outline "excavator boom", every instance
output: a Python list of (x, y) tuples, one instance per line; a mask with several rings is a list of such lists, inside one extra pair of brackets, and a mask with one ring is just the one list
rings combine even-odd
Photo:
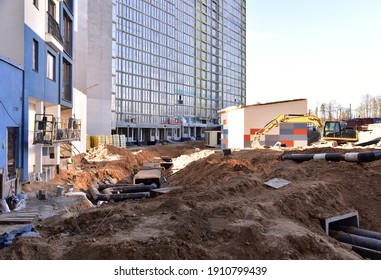
[(261, 136), (266, 134), (273, 128), (279, 126), (281, 122), (288, 123), (311, 123), (318, 127), (318, 129), (321, 129), (323, 125), (322, 121), (317, 117), (313, 115), (290, 114), (289, 114), (281, 114), (267, 124), (261, 129), (257, 131), (255, 135), (252, 143), (252, 147), (254, 148), (260, 146), (259, 141), (261, 137)]

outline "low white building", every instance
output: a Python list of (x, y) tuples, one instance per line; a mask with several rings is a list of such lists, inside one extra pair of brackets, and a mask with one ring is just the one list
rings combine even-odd
[[(289, 100), (259, 104), (250, 105), (238, 107), (230, 107), (219, 111), (222, 126), (221, 145), (221, 149), (236, 148), (251, 148), (255, 133), (261, 129), (278, 116), (282, 114), (307, 114), (307, 99), (296, 99), (294, 100)], [(261, 136), (260, 143), (263, 145), (273, 145), (278, 142), (290, 147), (303, 146), (307, 145), (307, 123), (281, 123), (281, 125), (274, 128), (265, 135)]]

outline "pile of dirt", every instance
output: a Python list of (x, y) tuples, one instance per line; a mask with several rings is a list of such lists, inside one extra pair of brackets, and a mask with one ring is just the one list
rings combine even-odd
[[(321, 227), (321, 220), (353, 211), (359, 211), (361, 227), (370, 230), (381, 231), (381, 190), (378, 185), (381, 174), (381, 160), (359, 164), (345, 161), (333, 162), (322, 160), (307, 161), (300, 163), (281, 159), (284, 153), (348, 152), (353, 150), (344, 150), (329, 148), (315, 148), (302, 151), (283, 149), (276, 150), (264, 149), (234, 151), (226, 157), (222, 153), (213, 151), (207, 156), (191, 162), (182, 169), (168, 177), (167, 186), (180, 186), (184, 187), (154, 198), (103, 204), (99, 207), (51, 217), (37, 222), (37, 230), (43, 238), (18, 238), (11, 247), (3, 249), (0, 259), (362, 259), (350, 247), (329, 237)], [(117, 180), (128, 177), (143, 162), (160, 161), (160, 156), (173, 156), (179, 151), (190, 154), (201, 148), (201, 144), (196, 141), (178, 146), (171, 145), (155, 146), (137, 150), (111, 151), (121, 157), (115, 160), (97, 163), (96, 171), (87, 171), (90, 182), (108, 170), (112, 170), (105, 177), (117, 174), (117, 168), (121, 168)], [(286, 186), (278, 189), (267, 187), (264, 183), (273, 178), (281, 178), (292, 182)]]

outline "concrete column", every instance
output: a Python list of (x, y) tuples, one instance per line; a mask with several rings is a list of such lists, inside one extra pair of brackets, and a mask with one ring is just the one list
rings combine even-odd
[[(58, 121), (61, 117), (61, 110), (60, 105), (56, 105), (54, 106), (48, 107), (46, 111), (47, 114), (52, 114)], [(55, 143), (51, 146), (53, 146), (55, 150), (55, 155), (54, 164), (59, 165), (60, 163), (60, 145), (59, 143)]]
[[(35, 172), (39, 174), (40, 176), (42, 173), (42, 144), (35, 144)], [(40, 101), (36, 103), (36, 114), (43, 114), (44, 112), (44, 106), (42, 101)], [(34, 121), (33, 119), (32, 121)]]

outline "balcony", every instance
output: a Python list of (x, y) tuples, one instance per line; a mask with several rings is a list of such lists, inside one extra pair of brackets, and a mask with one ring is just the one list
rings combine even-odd
[(52, 15), (50, 15), (47, 11), (47, 27), (45, 37), (45, 41), (57, 52), (62, 52), (63, 50), (63, 39), (61, 33), (59, 24), (57, 22)]

